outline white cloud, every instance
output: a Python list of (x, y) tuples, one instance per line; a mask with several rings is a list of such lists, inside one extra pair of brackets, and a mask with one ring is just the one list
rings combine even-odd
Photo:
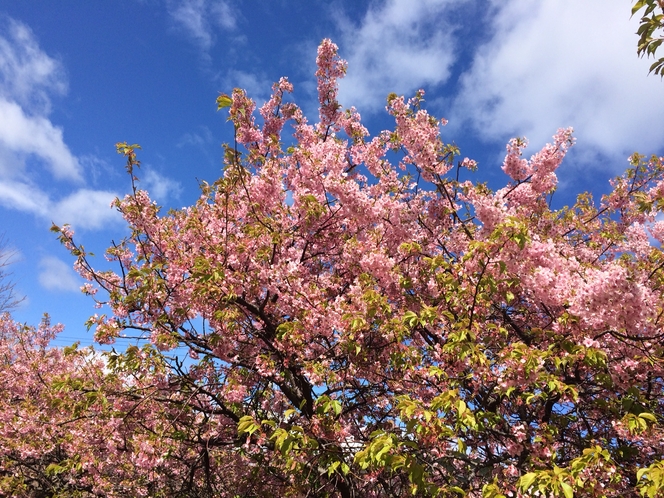
[(116, 192), (86, 189), (79, 189), (68, 196), (54, 203), (50, 212), (53, 222), (60, 225), (67, 223), (71, 225), (75, 228), (94, 229), (100, 229), (105, 228), (111, 223), (119, 223), (122, 221), (119, 213), (110, 205), (117, 196)]
[(38, 279), (41, 285), (48, 290), (60, 291), (79, 292), (82, 284), (81, 280), (73, 270), (71, 266), (56, 257), (47, 256), (42, 258), (39, 264), (40, 271)]
[(49, 212), (51, 202), (47, 195), (39, 189), (35, 187), (19, 181), (4, 180), (0, 180), (0, 204), (4, 205), (5, 207), (31, 213), (44, 218)]
[[(493, 37), (484, 45), (478, 48), (471, 69), (461, 78), (462, 88), (455, 102), (452, 120), (468, 120), (483, 137), (501, 141), (511, 136), (527, 136), (535, 149), (541, 147), (559, 127), (573, 126), (581, 154), (589, 156), (599, 153), (611, 157), (625, 157), (635, 150), (650, 154), (661, 148), (664, 137), (664, 88), (659, 78), (646, 75), (650, 62), (637, 59), (636, 52), (638, 18), (630, 19), (630, 3), (589, 0), (582, 2), (552, 0), (495, 0), (492, 15)], [(622, 161), (616, 161), (620, 168), (626, 164)]]
[(151, 198), (162, 202), (169, 197), (178, 197), (182, 190), (181, 185), (176, 181), (161, 175), (151, 169), (147, 169), (142, 174), (141, 180), (145, 189), (149, 192)]
[(229, 3), (223, 0), (181, 0), (168, 2), (168, 11), (176, 26), (180, 29), (205, 51), (209, 50), (215, 42), (215, 27), (227, 30), (235, 29), (236, 21)]
[(58, 200), (54, 200), (38, 186), (26, 182), (0, 179), (0, 204), (8, 208), (30, 213), (50, 224), (52, 222), (61, 225), (67, 223), (78, 229), (99, 229), (104, 228), (111, 224), (119, 224), (122, 220), (118, 212), (109, 206), (117, 194), (113, 192), (85, 189), (80, 189), (65, 197)]
[(25, 25), (10, 18), (5, 18), (0, 21), (0, 156), (5, 164), (11, 159), (17, 166), (0, 168), (0, 176), (5, 177), (16, 177), (19, 172), (25, 174), (24, 167), (26, 157), (37, 157), (47, 166), (55, 178), (81, 182), (81, 165), (64, 142), (62, 129), (54, 125), (47, 117), (51, 107), (50, 96), (64, 94), (68, 88), (64, 70), (61, 63), (41, 50), (31, 30)]
[(340, 21), (343, 37), (342, 55), (348, 60), (348, 73), (340, 83), (339, 101), (345, 106), (354, 106), (361, 110), (378, 110), (384, 108), (387, 95), (392, 92), (408, 95), (424, 87), (430, 87), (444, 82), (450, 77), (450, 68), (455, 59), (454, 27), (450, 21), (450, 12), (460, 3), (449, 0), (387, 0), (383, 5), (370, 7), (358, 27), (346, 19)]
[(17, 103), (0, 99), (0, 148), (19, 154), (32, 154), (39, 157), (46, 163), (53, 174), (58, 179), (81, 181), (80, 164), (64, 142), (62, 129), (53, 125), (47, 118), (39, 116), (28, 116)]

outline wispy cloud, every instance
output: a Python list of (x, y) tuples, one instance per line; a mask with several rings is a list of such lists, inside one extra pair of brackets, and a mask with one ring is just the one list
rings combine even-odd
[(224, 86), (227, 88), (241, 88), (246, 90), (248, 96), (256, 102), (258, 108), (270, 98), (273, 81), (271, 81), (259, 73), (255, 73), (233, 69), (228, 71), (223, 79)]
[(343, 55), (349, 62), (348, 74), (340, 83), (340, 101), (345, 106), (353, 105), (360, 110), (373, 111), (384, 108), (386, 96), (390, 93), (412, 94), (421, 87), (432, 86), (445, 82), (450, 77), (450, 69), (455, 59), (454, 28), (450, 14), (460, 2), (448, 0), (423, 0), (415, 2), (408, 0), (388, 0), (381, 4), (373, 4), (358, 25), (347, 18), (339, 17), (339, 26), (342, 32)]
[(56, 178), (81, 181), (80, 165), (63, 140), (62, 130), (47, 119), (51, 108), (51, 95), (62, 95), (67, 90), (67, 80), (61, 63), (41, 50), (32, 32), (26, 25), (9, 18), (1, 18), (0, 26), (0, 155), (13, 157), (21, 161), (23, 156), (35, 157), (44, 162)]
[[(625, 156), (637, 149), (646, 153), (654, 152), (664, 141), (664, 102), (660, 78), (647, 75), (648, 62), (636, 58), (636, 33), (638, 19), (630, 20), (630, 6), (624, 3), (589, 0), (582, 2), (561, 2), (557, 0), (503, 0), (493, 2), (492, 21), (493, 36), (485, 45), (478, 47), (471, 69), (462, 78), (462, 87), (454, 106), (453, 120), (466, 120), (485, 138), (500, 140), (516, 135), (529, 137), (532, 146), (541, 147), (559, 127), (573, 126), (583, 155)], [(626, 164), (618, 160), (619, 168)]]
[(76, 191), (59, 199), (53, 199), (39, 186), (23, 181), (0, 179), (0, 204), (6, 208), (30, 213), (43, 220), (46, 224), (55, 223), (60, 225), (67, 223), (78, 229), (99, 229), (106, 228), (111, 224), (119, 224), (122, 220), (118, 212), (110, 207), (111, 203), (117, 196), (116, 192), (95, 190), (83, 188)]
[(206, 53), (214, 44), (216, 39), (215, 30), (220, 29), (228, 31), (233, 30), (236, 25), (236, 19), (229, 2), (222, 0), (169, 0), (168, 5), (168, 12), (176, 27), (184, 33)]
[(200, 126), (200, 132), (190, 132), (186, 133), (181, 137), (177, 143), (177, 147), (180, 148), (187, 146), (202, 146), (211, 143), (213, 139), (212, 133), (209, 128), (205, 126)]
[(49, 112), (51, 103), (50, 96), (54, 94), (63, 95), (67, 89), (67, 78), (63, 67), (59, 60), (52, 58), (41, 50), (30, 28), (24, 24), (3, 15), (0, 19), (0, 51), (0, 96), (14, 101), (33, 112), (44, 114)]
[(55, 257), (51, 256), (46, 256), (40, 260), (39, 267), (40, 271), (38, 279), (41, 285), (46, 289), (56, 291), (79, 292), (82, 284), (80, 277), (77, 276), (70, 265)]
[(182, 190), (180, 183), (158, 173), (152, 169), (145, 169), (141, 178), (143, 185), (142, 185), (150, 194), (151, 198), (163, 202), (168, 198), (178, 198)]
[(221, 0), (210, 2), (209, 11), (211, 15), (213, 23), (226, 30), (233, 30), (236, 26), (236, 19), (228, 2)]

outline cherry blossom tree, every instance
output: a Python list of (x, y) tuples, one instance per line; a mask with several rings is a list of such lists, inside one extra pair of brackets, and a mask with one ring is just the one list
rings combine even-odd
[[(0, 318), (0, 496), (71, 497), (181, 496), (186, 497), (222, 495), (269, 496), (262, 492), (271, 482), (251, 479), (252, 474), (246, 470), (252, 463), (234, 451), (226, 452), (208, 447), (210, 430), (218, 437), (221, 432), (198, 405), (201, 397), (187, 386), (177, 382), (177, 377), (169, 378), (162, 358), (147, 348), (130, 348), (121, 356), (111, 353), (103, 355), (90, 348), (79, 348), (75, 345), (62, 349), (48, 346), (62, 326), (51, 326), (47, 316), (38, 328), (16, 324), (7, 313)], [(235, 431), (227, 436), (242, 444)]]
[[(574, 141), (571, 130), (558, 130), (551, 143), (526, 160), (524, 139), (510, 140), (503, 165), (507, 185), (496, 191), (470, 179), (477, 165), (441, 138), (442, 121), (424, 110), (423, 90), (410, 99), (390, 94), (386, 105), (395, 127), (371, 138), (356, 109), (342, 109), (337, 100), (337, 82), (347, 67), (328, 39), (318, 49), (319, 121), (312, 125), (288, 96), (293, 86), (284, 78), (274, 85), (272, 97), (255, 113), (255, 104), (241, 88), (217, 99), (234, 127), (234, 143), (225, 147), (223, 177), (205, 184), (195, 205), (165, 213), (139, 188), (137, 146), (118, 144), (132, 182), (133, 193), (115, 202), (132, 234), (106, 251), (117, 270), (98, 270), (69, 227), (55, 227), (101, 311), (88, 321), (98, 342), (111, 345), (121, 335), (137, 336), (145, 346), (109, 356), (111, 386), (93, 392), (117, 392), (123, 428), (112, 410), (68, 424), (77, 442), (110, 431), (115, 449), (101, 450), (89, 461), (110, 488), (124, 482), (151, 483), (140, 492), (170, 495), (187, 484), (207, 496), (484, 496), (657, 496), (664, 487), (664, 359), (662, 326), (664, 311), (664, 223), (655, 217), (664, 205), (664, 158), (632, 155), (628, 172), (612, 182), (612, 192), (595, 202), (590, 194), (581, 194), (573, 206), (552, 211), (549, 200), (557, 184), (556, 170)], [(50, 434), (29, 437), (30, 441), (49, 440)], [(58, 417), (40, 406), (46, 420)]]

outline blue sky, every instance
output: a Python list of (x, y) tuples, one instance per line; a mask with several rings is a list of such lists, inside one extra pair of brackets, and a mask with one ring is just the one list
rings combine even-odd
[(176, 208), (192, 204), (198, 196), (198, 180), (214, 181), (221, 172), (221, 144), (230, 140), (232, 129), (214, 105), (217, 95), (239, 85), (260, 103), (268, 97), (273, 82), (286, 75), (295, 86), (294, 98), (313, 120), (317, 115), (314, 77), (316, 46), (326, 36), (336, 42), (349, 65), (339, 93), (343, 105), (357, 107), (373, 134), (390, 126), (383, 107), (389, 92), (410, 95), (425, 88), (428, 111), (451, 122), (443, 131), (445, 140), (461, 145), (462, 154), (480, 161), (477, 179), (498, 187), (504, 179), (500, 167), (506, 141), (513, 136), (527, 136), (531, 152), (546, 143), (559, 127), (574, 126), (577, 144), (558, 173), (561, 181), (556, 203), (569, 203), (581, 190), (592, 189), (598, 196), (608, 188), (608, 179), (624, 170), (631, 152), (664, 154), (664, 81), (647, 74), (650, 62), (636, 58), (637, 19), (630, 20), (630, 0), (446, 0), (318, 1), (128, 0), (86, 2), (63, 0), (57, 2), (0, 0), (0, 228), (15, 253), (13, 271), (18, 291), (27, 298), (14, 314), (17, 319), (36, 324), (44, 311), (67, 328), (57, 343), (92, 342), (82, 323), (96, 310), (79, 289), (82, 282), (72, 270), (72, 259), (49, 231), (51, 222), (72, 224), (81, 243), (97, 254), (97, 264), (104, 267), (103, 250), (126, 233), (121, 219), (108, 205), (130, 189), (122, 158), (115, 154), (115, 142), (141, 143), (141, 183), (161, 205)]

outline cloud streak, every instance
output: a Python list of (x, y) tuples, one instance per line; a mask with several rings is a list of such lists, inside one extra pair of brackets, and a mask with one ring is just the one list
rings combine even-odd
[(186, 35), (206, 53), (216, 42), (215, 29), (230, 31), (236, 27), (236, 20), (229, 3), (223, 0), (180, 0), (168, 2), (168, 12), (176, 27)]

